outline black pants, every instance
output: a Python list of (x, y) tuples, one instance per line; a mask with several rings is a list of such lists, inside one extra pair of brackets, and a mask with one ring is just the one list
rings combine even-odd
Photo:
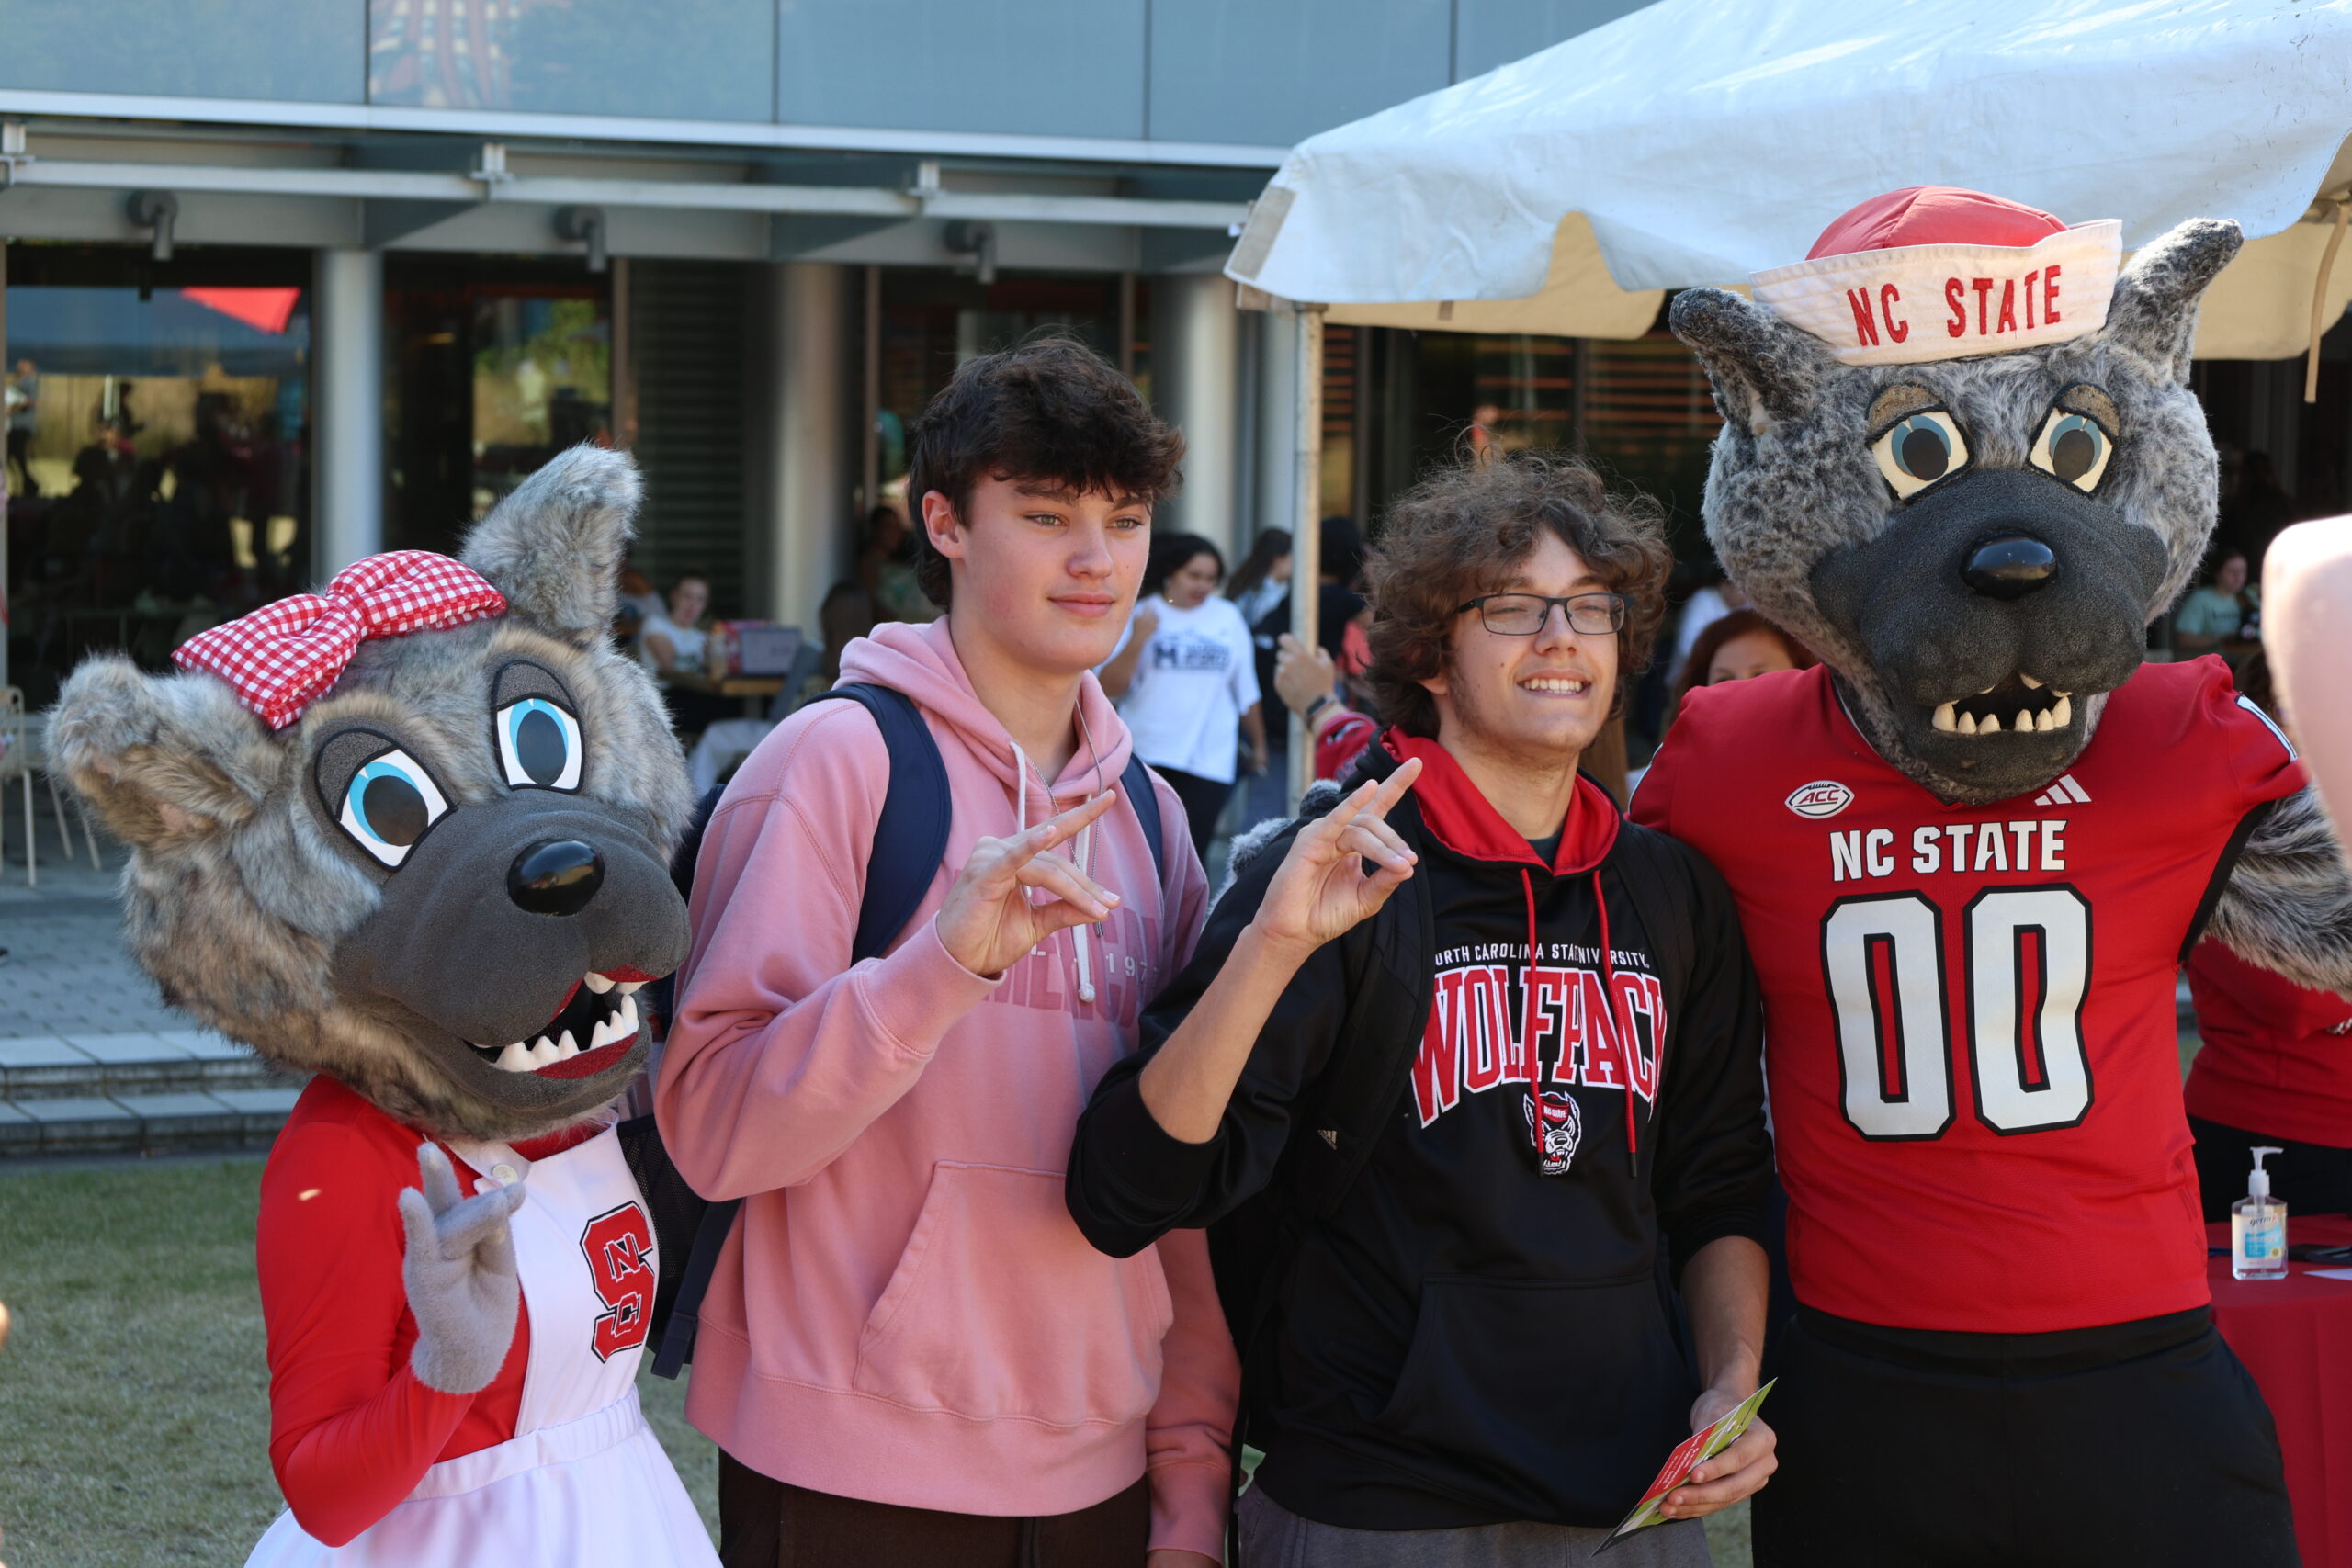
[(1235, 785), (1230, 783), (1222, 783), (1170, 768), (1154, 769), (1170, 784), (1183, 805), (1195, 852), (1205, 862), (1216, 825)]
[(2030, 1335), (1935, 1333), (1877, 1328), (1800, 1308), (1779, 1339), (1781, 1382), (1762, 1413), (1779, 1435), (1779, 1470), (1752, 1505), (1756, 1568), (2294, 1568), (2300, 1562), (2274, 1423), (2254, 1382), (2201, 1310), (2083, 1330)]
[(1151, 1500), (1145, 1479), (1099, 1504), (1077, 1512), (1035, 1518), (958, 1514), (878, 1504), (812, 1491), (772, 1479), (740, 1463), (721, 1450), (719, 1493), (722, 1568), (1143, 1568), (1149, 1530)]
[(2200, 1186), (2204, 1218), (2210, 1223), (2228, 1220), (2232, 1204), (2247, 1195), (2252, 1147), (2271, 1145), (2283, 1151), (2266, 1159), (2266, 1169), (2273, 1173), (2272, 1193), (2288, 1203), (2290, 1214), (2335, 1214), (2352, 1211), (2352, 1149), (2303, 1143), (2245, 1131), (2192, 1116), (2188, 1120), (2195, 1141), (2194, 1156)]

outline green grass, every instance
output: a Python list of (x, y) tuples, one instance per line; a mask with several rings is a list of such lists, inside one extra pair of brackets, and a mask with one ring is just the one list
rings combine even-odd
[[(252, 1257), (261, 1160), (256, 1156), (0, 1175), (0, 1292), (16, 1322), (0, 1362), (0, 1558), (18, 1568), (158, 1568), (162, 1565), (239, 1563), (282, 1506), (267, 1461), (266, 1364)], [(645, 1378), (641, 1387), (650, 1417), (709, 1522), (716, 1519), (716, 1450), (683, 1422), (683, 1384)]]
[[(137, 1568), (239, 1563), (283, 1506), (267, 1461), (267, 1384), (264, 1337), (252, 1261), (261, 1156), (0, 1173), (0, 1294), (16, 1318), (0, 1362), (0, 1559), (18, 1568)], [(683, 1419), (684, 1384), (645, 1376), (639, 1384), (648, 1416), (715, 1535), (717, 1450)], [(1746, 1506), (1707, 1521), (1717, 1568), (1748, 1568)]]

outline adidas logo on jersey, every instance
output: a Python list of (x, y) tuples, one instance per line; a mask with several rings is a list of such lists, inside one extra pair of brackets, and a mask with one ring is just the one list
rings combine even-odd
[(2061, 775), (2050, 788), (2035, 798), (2034, 804), (2046, 807), (2087, 804), (2092, 799), (2070, 773)]

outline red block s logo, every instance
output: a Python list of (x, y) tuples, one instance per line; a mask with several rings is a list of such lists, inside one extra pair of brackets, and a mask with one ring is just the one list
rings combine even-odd
[(616, 1353), (643, 1346), (649, 1335), (658, 1278), (651, 1259), (654, 1243), (650, 1223), (640, 1204), (631, 1201), (592, 1219), (583, 1229), (580, 1240), (597, 1297), (609, 1309), (593, 1325), (592, 1348), (600, 1361), (607, 1360)]

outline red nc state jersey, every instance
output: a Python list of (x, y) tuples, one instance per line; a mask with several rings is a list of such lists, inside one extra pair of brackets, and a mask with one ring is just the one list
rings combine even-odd
[(2092, 743), (2067, 773), (2039, 793), (1986, 807), (1948, 806), (1883, 761), (1854, 728), (1824, 667), (1690, 693), (1634, 805), (1634, 817), (1703, 852), (1731, 886), (1764, 993), (1770, 1096), (1780, 1171), (1790, 1200), (1788, 1239), (1793, 1290), (1806, 1306), (1879, 1325), (2022, 1334), (2115, 1323), (2207, 1303), (2204, 1243), (2177, 1059), (2174, 975), (2250, 810), (2301, 787), (2302, 768), (2271, 722), (2237, 696), (2220, 660), (2146, 666), (2109, 699)]

